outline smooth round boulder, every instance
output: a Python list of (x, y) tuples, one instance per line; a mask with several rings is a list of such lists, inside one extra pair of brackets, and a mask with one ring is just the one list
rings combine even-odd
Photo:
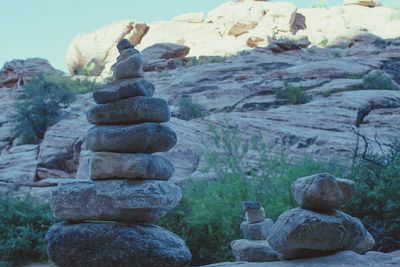
[(140, 54), (140, 52), (136, 49), (132, 47), (133, 48), (128, 48), (122, 51), (119, 56), (118, 56), (116, 60), (117, 60), (117, 62), (123, 61), (124, 60), (131, 56), (136, 54)]
[(236, 261), (259, 262), (264, 262), (279, 261), (280, 257), (279, 253), (272, 248), (270, 246), (267, 241), (258, 241), (242, 239), (240, 240), (236, 240), (231, 242), (231, 247), (233, 251)]
[(298, 204), (300, 207), (304, 208), (322, 210), (327, 210), (341, 207), (344, 203), (344, 197), (342, 192), (339, 186), (338, 186), (336, 178), (332, 175), (327, 173), (321, 173), (323, 174), (318, 174), (300, 178), (295, 181), (292, 185), (291, 190), (293, 198)]
[(111, 266), (128, 267), (180, 267), (187, 266), (191, 259), (191, 254), (184, 241), (174, 234), (160, 227), (152, 225), (130, 225), (106, 223), (85, 223), (75, 224), (63, 222), (52, 226), (48, 231), (46, 236), (47, 252), (48, 256), (57, 266), (64, 267), (107, 267)]
[(149, 97), (153, 96), (155, 89), (154, 85), (147, 80), (142, 78), (137, 79), (131, 79), (116, 81), (111, 82), (101, 86), (96, 89), (93, 93), (93, 98), (97, 104), (102, 104), (109, 103), (128, 98), (138, 96), (145, 96)]
[(175, 132), (167, 126), (156, 123), (143, 123), (139, 124), (124, 126), (125, 125), (117, 126), (96, 126), (89, 130), (85, 139), (87, 149), (96, 152), (104, 151), (105, 152), (131, 153), (147, 153), (149, 154), (157, 152), (165, 152), (172, 148), (177, 143), (177, 137)]
[(320, 212), (299, 208), (295, 208), (287, 211), (281, 214), (273, 226), (269, 234), (268, 239), (270, 246), (279, 252), (285, 259), (291, 259), (325, 255), (328, 253), (343, 250), (351, 250), (366, 236), (366, 230), (359, 220), (345, 213), (335, 210)]
[(52, 192), (50, 203), (54, 216), (60, 219), (68, 221), (125, 221), (139, 223), (152, 223), (158, 220), (164, 216), (179, 203), (182, 196), (182, 192), (180, 188), (171, 182), (150, 180), (144, 181), (117, 180), (97, 181), (82, 181), (62, 183)]
[(174, 174), (174, 168), (171, 162), (165, 158), (156, 155), (142, 154), (112, 153), (110, 152), (96, 152), (92, 154), (89, 165), (90, 177), (93, 180), (116, 179), (131, 179), (138, 180), (136, 179), (147, 180), (167, 180)]
[(140, 78), (144, 77), (143, 66), (144, 62), (142, 56), (139, 54), (135, 54), (127, 58), (116, 63), (114, 68), (113, 75), (114, 80), (118, 80), (136, 78)]
[(170, 121), (170, 109), (168, 104), (164, 99), (138, 96), (139, 97), (134, 97), (117, 101), (112, 103), (96, 105), (88, 111), (86, 115), (89, 123), (98, 125), (129, 124), (145, 122), (158, 122), (160, 123)]

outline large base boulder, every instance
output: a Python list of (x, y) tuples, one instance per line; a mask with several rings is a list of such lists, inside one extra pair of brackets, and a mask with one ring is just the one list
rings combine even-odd
[(148, 267), (167, 267), (169, 266), (174, 267), (187, 266), (191, 259), (191, 254), (184, 241), (174, 234), (162, 228), (152, 225), (129, 225), (105, 223), (84, 223), (80, 224), (60, 223), (51, 227), (46, 235), (47, 251), (50, 258), (57, 266), (64, 267), (107, 267), (111, 266)]
[(362, 224), (358, 219), (337, 210), (327, 211), (321, 211), (317, 212), (300, 208), (296, 208), (284, 212), (277, 220), (273, 226), (268, 237), (268, 241), (272, 248), (281, 253), (284, 258), (289, 259), (302, 258), (312, 256), (318, 256), (341, 250), (351, 250), (366, 236), (366, 230)]
[(182, 196), (182, 192), (180, 188), (172, 183), (164, 181), (149, 180), (145, 181), (111, 180), (107, 181), (84, 181), (65, 183), (61, 183), (53, 193), (51, 199), (51, 206), (55, 216), (58, 218), (69, 221), (126, 221), (138, 223), (153, 223), (165, 215), (178, 204)]

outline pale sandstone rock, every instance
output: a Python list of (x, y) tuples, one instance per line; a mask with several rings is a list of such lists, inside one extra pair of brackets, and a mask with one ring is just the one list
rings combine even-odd
[(143, 23), (136, 23), (132, 21), (125, 20), (116, 22), (89, 34), (81, 34), (75, 37), (70, 43), (66, 57), (67, 65), (71, 74), (76, 74), (81, 72), (87, 64), (92, 63), (96, 65), (97, 75), (101, 73), (105, 66), (109, 63), (114, 64), (117, 56), (118, 50), (115, 45), (119, 41), (125, 38), (129, 39), (134, 45), (139, 43), (148, 30), (148, 26)]
[(357, 5), (371, 7), (375, 7), (380, 6), (380, 1), (378, 0), (344, 0), (343, 3), (343, 5)]
[(200, 23), (204, 22), (205, 17), (204, 13), (200, 12), (193, 12), (191, 13), (186, 13), (172, 18), (172, 21), (182, 22), (191, 23)]

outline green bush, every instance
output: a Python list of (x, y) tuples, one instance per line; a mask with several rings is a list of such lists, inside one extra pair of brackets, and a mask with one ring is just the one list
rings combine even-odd
[(23, 88), (22, 94), (17, 102), (15, 106), (15, 112), (11, 117), (15, 124), (15, 136), (20, 138), (23, 143), (36, 143), (42, 138), (48, 127), (50, 125), (56, 122), (60, 109), (67, 106), (75, 99), (75, 94), (89, 91), (93, 86), (92, 82), (81, 80), (73, 80), (67, 77), (61, 76), (38, 76), (27, 83)]
[(284, 87), (278, 91), (277, 90), (276, 96), (278, 99), (282, 99), (286, 100), (290, 103), (295, 105), (304, 104), (310, 101), (311, 97), (307, 95), (304, 88), (300, 87), (294, 86), (286, 81), (284, 83)]
[(277, 156), (269, 156), (265, 143), (258, 137), (254, 137), (245, 142), (236, 131), (227, 127), (222, 129), (212, 128), (214, 145), (208, 147), (205, 156), (207, 165), (204, 170), (204, 175), (212, 178), (205, 180), (191, 180), (183, 184), (183, 199), (176, 209), (170, 212), (162, 222), (163, 226), (175, 232), (183, 238), (193, 253), (192, 265), (198, 265), (229, 260), (233, 260), (230, 246), (230, 242), (236, 239), (243, 238), (239, 226), (243, 219), (243, 211), (240, 204), (244, 200), (258, 200), (263, 204), (268, 217), (275, 219), (284, 211), (293, 207), (289, 189), (292, 182), (300, 177), (326, 171), (336, 173), (335, 164), (320, 164), (308, 158), (298, 161), (289, 161), (283, 152)]
[(383, 71), (379, 70), (375, 71), (373, 71), (363, 77), (363, 83), (364, 89), (385, 90), (394, 90), (398, 89), (396, 85), (392, 79), (388, 74)]
[(19, 198), (4, 195), (0, 197), (0, 262), (4, 262), (8, 263), (12, 266), (18, 266), (26, 262), (44, 260), (47, 258), (44, 238), (47, 231), (50, 226), (55, 223), (49, 205), (45, 204), (39, 204), (37, 200), (29, 197)]
[[(364, 224), (370, 229), (377, 242), (377, 249), (382, 250), (391, 250), (399, 247), (388, 247), (384, 243), (387, 238), (398, 241), (400, 241), (400, 149), (388, 155), (380, 155), (369, 153), (368, 158), (373, 160), (366, 160), (362, 158), (358, 159), (352, 170), (351, 178), (357, 183), (357, 190), (353, 199), (348, 208), (348, 212), (362, 220)], [(379, 226), (377, 230), (376, 226)]]
[(204, 108), (199, 104), (192, 100), (193, 99), (189, 96), (182, 96), (178, 102), (178, 113), (179, 113), (178, 117), (181, 119), (189, 121), (189, 120), (199, 118), (203, 118), (205, 115), (205, 108)]

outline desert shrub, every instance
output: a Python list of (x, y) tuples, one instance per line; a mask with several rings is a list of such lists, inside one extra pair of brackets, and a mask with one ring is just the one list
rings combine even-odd
[[(351, 177), (357, 184), (357, 191), (352, 201), (347, 210), (354, 216), (359, 217), (371, 232), (377, 242), (376, 250), (389, 251), (400, 247), (400, 209), (400, 146), (397, 145), (398, 148), (387, 154), (380, 155), (372, 153), (368, 153), (366, 158), (358, 158), (352, 170)], [(388, 245), (387, 242), (389, 242), (395, 245)]]
[(379, 70), (375, 71), (373, 71), (363, 77), (363, 83), (364, 89), (386, 90), (396, 90), (397, 86), (389, 75), (383, 71)]
[(49, 205), (45, 204), (39, 204), (38, 201), (29, 197), (19, 198), (4, 195), (0, 197), (0, 262), (4, 262), (4, 265), (9, 264), (12, 266), (18, 266), (26, 262), (42, 260), (46, 259), (45, 242), (44, 238), (47, 231), (50, 226), (55, 223)]
[(200, 104), (196, 102), (189, 96), (182, 96), (179, 100), (177, 104), (178, 106), (178, 111), (179, 115), (178, 116), (180, 119), (187, 120), (187, 121), (193, 119), (199, 118), (203, 118), (205, 115), (205, 108), (200, 105)]
[(71, 102), (73, 101), (75, 96), (73, 92), (73, 89), (63, 82), (58, 82), (59, 77), (45, 76), (40, 76), (33, 79), (24, 86), (19, 101), (16, 102), (15, 108), (15, 112), (11, 117), (15, 124), (15, 135), (20, 138), (23, 143), (35, 143), (42, 139), (45, 132), (49, 125), (55, 122), (60, 109), (67, 106)]
[(329, 42), (329, 40), (325, 35), (319, 44), (320, 45), (324, 47), (327, 47)]
[(293, 207), (290, 192), (290, 186), (294, 180), (300, 177), (316, 173), (329, 171), (336, 173), (335, 164), (322, 164), (308, 158), (298, 161), (290, 161), (283, 152), (275, 156), (269, 155), (265, 143), (258, 137), (254, 137), (247, 141), (242, 139), (236, 130), (228, 128), (212, 128), (213, 136), (213, 144), (207, 147), (205, 154), (206, 166), (203, 171), (208, 180), (189, 180), (182, 185), (183, 191), (183, 199), (176, 209), (170, 212), (162, 222), (163, 226), (180, 235), (186, 242), (193, 253), (192, 265), (200, 265), (218, 261), (234, 260), (230, 246), (230, 242), (243, 237), (239, 227), (244, 213), (241, 207), (242, 200), (258, 200), (263, 204), (268, 217), (275, 219), (284, 211)]
[(194, 57), (189, 58), (188, 64), (186, 65), (191, 66), (207, 64), (224, 63), (227, 61), (228, 57), (226, 56), (199, 56), (198, 58)]
[(286, 100), (290, 103), (295, 105), (304, 104), (310, 101), (311, 97), (307, 95), (304, 88), (302, 87), (295, 86), (286, 81), (284, 83), (284, 87), (278, 91), (277, 90), (276, 96), (278, 99), (282, 99)]

